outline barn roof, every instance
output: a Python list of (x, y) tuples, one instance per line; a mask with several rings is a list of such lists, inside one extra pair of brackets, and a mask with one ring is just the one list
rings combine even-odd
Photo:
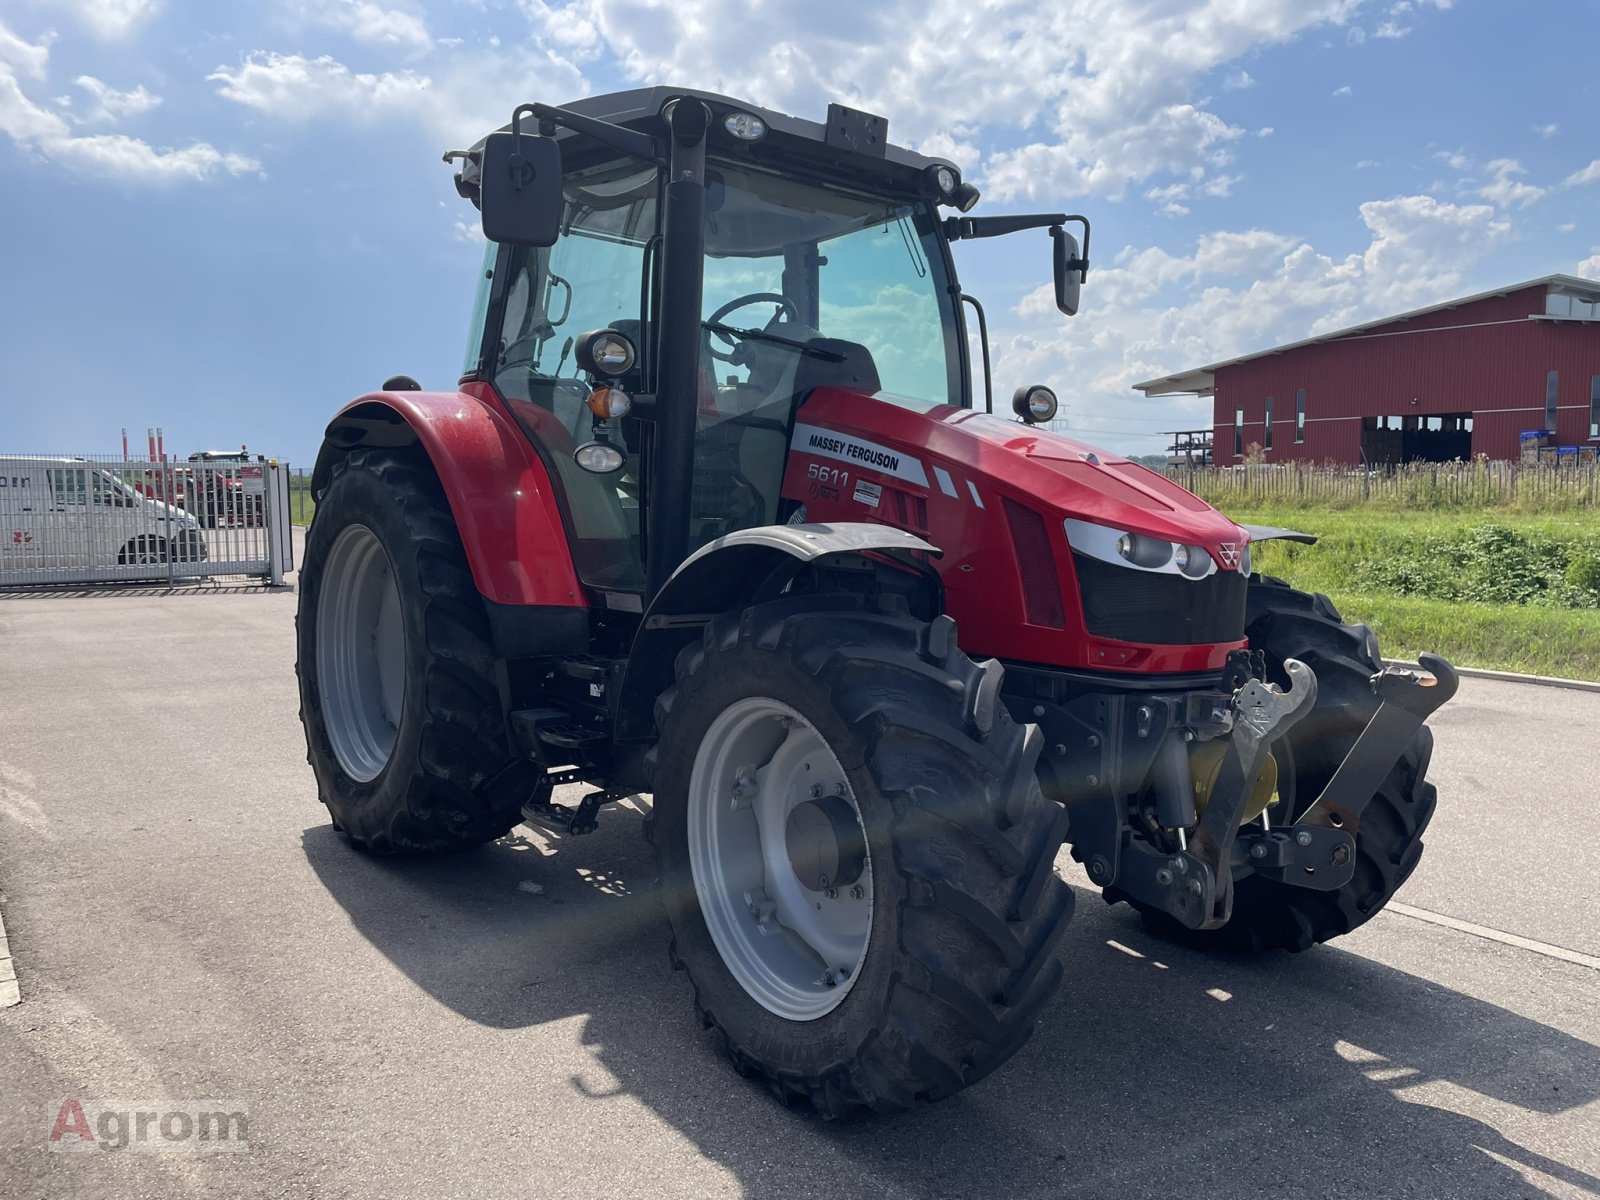
[(1224, 368), (1271, 355), (1281, 354), (1306, 346), (1333, 341), (1380, 327), (1410, 320), (1430, 314), (1459, 308), (1487, 299), (1503, 297), (1517, 292), (1543, 287), (1550, 293), (1576, 296), (1591, 303), (1600, 304), (1600, 282), (1563, 274), (1553, 274), (1371, 321), (1200, 367), (1192, 368), (1163, 377), (1134, 384), (1133, 388), (1149, 397), (1184, 394), (1209, 395), (1214, 392), (1215, 372)]

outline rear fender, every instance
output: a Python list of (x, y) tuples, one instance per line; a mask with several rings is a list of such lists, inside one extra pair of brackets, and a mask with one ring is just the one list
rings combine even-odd
[(897, 559), (909, 568), (922, 605), (933, 615), (943, 610), (942, 585), (929, 565), (909, 556), (913, 550), (937, 556), (941, 551), (913, 534), (870, 522), (768, 526), (741, 530), (706, 544), (682, 563), (651, 602), (634, 641), (619, 694), (615, 719), (618, 742), (640, 742), (654, 737), (654, 702), (671, 683), (673, 662), (682, 647), (700, 637), (706, 624), (718, 614), (775, 597), (806, 565), (830, 556), (901, 576), (906, 573), (881, 561), (883, 555)]
[(582, 632), (579, 649), (587, 641), (586, 598), (577, 578), (549, 474), (535, 451), (510, 421), (488, 404), (469, 393), (373, 392), (347, 405), (328, 426), (312, 479), (313, 496), (320, 497), (328, 484), (333, 463), (356, 447), (400, 447), (419, 444), (426, 451), (448, 499), (478, 591), (488, 602), (492, 621), (499, 606), (537, 606), (575, 611), (555, 614), (570, 633)]

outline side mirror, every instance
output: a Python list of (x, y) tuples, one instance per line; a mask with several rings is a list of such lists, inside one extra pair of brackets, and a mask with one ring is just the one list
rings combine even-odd
[(480, 157), (479, 200), (484, 236), (492, 242), (533, 247), (552, 246), (557, 240), (564, 206), (561, 149), (553, 138), (503, 131), (487, 136)]
[(1078, 241), (1060, 226), (1051, 226), (1050, 231), (1053, 242), (1054, 285), (1058, 309), (1067, 316), (1075, 316), (1079, 309), (1079, 301), (1085, 263), (1080, 256)]

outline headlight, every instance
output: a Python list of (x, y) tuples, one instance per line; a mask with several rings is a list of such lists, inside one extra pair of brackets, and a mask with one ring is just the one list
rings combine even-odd
[(1180, 544), (1176, 544), (1173, 550), (1172, 561), (1181, 573), (1191, 578), (1202, 578), (1215, 569), (1215, 565), (1209, 554), (1201, 547)]
[[(1174, 546), (1171, 542), (1138, 534), (1124, 533), (1118, 539), (1116, 545), (1117, 553), (1130, 563), (1141, 568), (1153, 570), (1158, 569), (1174, 559)], [(1178, 546), (1177, 551), (1182, 552), (1187, 547)]]
[(1240, 573), (1248, 578), (1252, 573), (1252, 552), (1250, 543), (1246, 542), (1242, 550), (1238, 569)]
[(1069, 544), (1074, 552), (1120, 566), (1159, 573), (1180, 575), (1197, 581), (1218, 571), (1217, 563), (1204, 548), (1070, 518), (1066, 518), (1064, 524)]

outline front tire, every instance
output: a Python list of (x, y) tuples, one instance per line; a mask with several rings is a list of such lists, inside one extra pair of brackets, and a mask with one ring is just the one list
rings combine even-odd
[[(949, 617), (923, 624), (900, 608), (872, 611), (859, 596), (796, 596), (721, 615), (677, 659), (675, 684), (658, 701), (653, 838), (673, 937), (672, 960), (689, 973), (701, 1022), (718, 1032), (740, 1073), (762, 1076), (782, 1099), (807, 1098), (829, 1119), (862, 1108), (893, 1112), (952, 1094), (994, 1070), (1022, 1045), (1062, 976), (1052, 951), (1070, 916), (1074, 896), (1052, 868), (1066, 831), (1066, 810), (1042, 797), (1033, 772), (1041, 745), (1037, 729), (1014, 725), (998, 698), (1000, 666), (974, 663), (957, 649)], [(776, 826), (822, 798), (831, 803), (835, 852), (822, 855), (844, 877), (826, 881)], [(859, 830), (861, 854), (843, 848)], [(837, 865), (854, 856), (856, 875)]]
[(297, 671), (308, 754), (323, 804), (354, 847), (376, 854), (444, 851), (501, 837), (519, 821), (521, 791), (503, 784), (519, 767), (507, 740), (486, 613), (477, 593), (445, 495), (421, 451), (358, 449), (336, 463), (308, 535), (299, 588)]

